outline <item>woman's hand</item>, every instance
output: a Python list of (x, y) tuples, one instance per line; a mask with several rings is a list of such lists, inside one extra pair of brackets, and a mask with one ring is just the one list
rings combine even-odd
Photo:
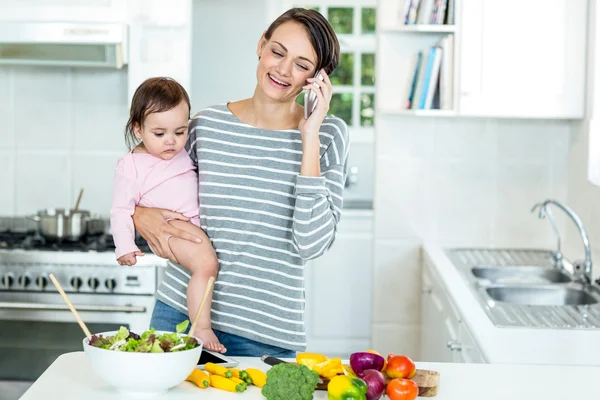
[[(318, 134), (321, 125), (329, 109), (331, 99), (333, 94), (332, 85), (328, 75), (327, 75), (323, 69), (319, 72), (323, 78), (323, 81), (317, 78), (310, 78), (306, 81), (310, 82), (302, 88), (313, 91), (317, 96), (317, 104), (313, 112), (308, 119), (301, 118), (298, 129), (302, 134), (303, 141), (306, 136), (316, 136), (318, 139)], [(312, 82), (316, 82), (320, 87), (318, 89)]]
[(201, 239), (186, 231), (173, 227), (167, 220), (174, 219), (188, 221), (189, 219), (179, 213), (168, 210), (142, 207), (136, 206), (133, 218), (134, 224), (136, 229), (149, 244), (157, 256), (175, 261), (176, 260), (168, 244), (168, 239), (172, 236), (197, 243), (201, 243)]

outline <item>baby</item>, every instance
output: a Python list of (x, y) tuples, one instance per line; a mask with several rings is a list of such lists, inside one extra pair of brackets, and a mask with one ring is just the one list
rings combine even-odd
[[(144, 255), (135, 244), (135, 232), (132, 217), (136, 206), (167, 209), (183, 214), (190, 221), (174, 220), (168, 222), (175, 227), (189, 232), (203, 240), (200, 244), (174, 237), (167, 242), (174, 257), (172, 261), (184, 267), (192, 273), (187, 289), (187, 305), (190, 318), (195, 316), (210, 276), (217, 276), (218, 262), (210, 241), (199, 224), (198, 178), (192, 161), (185, 150), (188, 134), (188, 124), (190, 113), (190, 100), (184, 88), (173, 79), (158, 77), (148, 79), (139, 86), (133, 96), (129, 117), (124, 136), (131, 151), (118, 161), (115, 171), (111, 217), (111, 230), (115, 241), (117, 262), (121, 265), (135, 265), (137, 257)], [(197, 330), (191, 333), (203, 340), (203, 346), (209, 350), (225, 351), (211, 328), (209, 297), (200, 317)]]

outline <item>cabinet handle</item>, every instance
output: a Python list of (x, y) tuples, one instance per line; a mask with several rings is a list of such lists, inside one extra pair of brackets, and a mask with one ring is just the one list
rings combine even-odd
[(432, 288), (428, 286), (426, 286), (422, 288), (422, 293), (425, 294), (431, 294), (432, 292)]
[(462, 349), (462, 344), (457, 340), (451, 340), (447, 342), (447, 348), (451, 350), (452, 351), (461, 351)]

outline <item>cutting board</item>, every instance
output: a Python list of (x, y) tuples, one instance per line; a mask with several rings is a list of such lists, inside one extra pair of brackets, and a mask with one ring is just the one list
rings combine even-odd
[[(415, 376), (411, 379), (419, 386), (419, 392), (418, 396), (423, 397), (433, 397), (437, 395), (440, 378), (439, 372), (435, 371), (417, 369)], [(270, 365), (274, 365), (280, 363), (285, 363), (286, 361), (272, 357), (267, 357), (263, 356), (261, 360)], [(327, 390), (327, 387), (329, 380), (325, 378), (321, 378), (322, 382), (317, 385), (316, 390)], [(390, 379), (386, 377), (388, 383)]]

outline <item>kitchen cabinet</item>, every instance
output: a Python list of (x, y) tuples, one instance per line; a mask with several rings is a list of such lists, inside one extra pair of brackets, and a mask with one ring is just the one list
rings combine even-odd
[(459, 19), (461, 34), (460, 52), (460, 71), (459, 114), (466, 116), (486, 116), (528, 118), (583, 118), (584, 112), (586, 68), (587, 24), (588, 0), (462, 0)]
[(461, 321), (458, 326), (458, 337), (455, 355), (457, 356), (454, 362), (473, 363), (486, 363), (485, 359), (470, 332), (463, 321)]
[(338, 356), (347, 357), (358, 349), (366, 350), (370, 346), (372, 282), (372, 210), (345, 210), (339, 225), (335, 241), (329, 251), (322, 256), (307, 263), (305, 271), (306, 303), (305, 321), (307, 332), (307, 351), (324, 353), (331, 357)]
[(485, 360), (474, 339), (465, 325), (451, 300), (443, 283), (430, 264), (424, 263), (422, 274), (421, 325), (421, 360), (428, 362), (453, 362), (476, 363), (485, 363)]

